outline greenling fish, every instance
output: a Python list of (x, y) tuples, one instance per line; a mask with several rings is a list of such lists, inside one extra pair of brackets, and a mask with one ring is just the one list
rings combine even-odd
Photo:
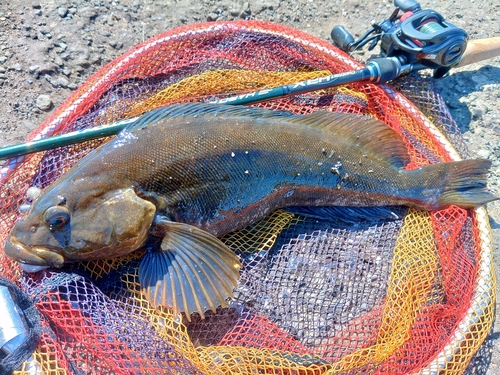
[(303, 116), (254, 108), (204, 104), (191, 104), (166, 107), (146, 114), (131, 124), (113, 140), (93, 151), (49, 187), (33, 202), (30, 213), (15, 225), (5, 246), (5, 254), (27, 266), (59, 267), (68, 262), (122, 256), (156, 240), (157, 246), (146, 253), (139, 266), (139, 279), (143, 291), (154, 306), (162, 305), (187, 314), (198, 312), (203, 317), (205, 312), (227, 304), (239, 279), (240, 259), (216, 237), (242, 228), (261, 219), (278, 208), (298, 206), (364, 206), (407, 205), (426, 210), (437, 210), (453, 204), (468, 209), (496, 199), (486, 188), (486, 177), (491, 162), (487, 160), (470, 160), (437, 164), (411, 170), (402, 169), (409, 161), (406, 146), (396, 132), (377, 120), (367, 117), (326, 112), (318, 112)]

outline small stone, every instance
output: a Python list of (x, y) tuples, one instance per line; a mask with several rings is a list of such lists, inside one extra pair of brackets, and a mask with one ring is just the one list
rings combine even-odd
[(81, 17), (84, 17), (90, 19), (97, 17), (97, 11), (92, 7), (84, 7), (78, 9), (78, 12)]
[(113, 47), (115, 49), (119, 49), (123, 47), (123, 43), (120, 41), (118, 41), (114, 39), (113, 39), (108, 42), (112, 48)]
[(65, 65), (64, 64), (64, 62), (60, 56), (56, 55), (54, 59), (54, 63), (59, 66)]
[(38, 74), (43, 75), (54, 72), (59, 67), (53, 63), (46, 63), (45, 65), (41, 66), (38, 70)]
[(33, 5), (32, 3), (32, 8), (37, 9), (41, 9), (41, 5), (38, 3), (34, 3)]
[(75, 90), (78, 86), (74, 83), (69, 83), (67, 86), (67, 88), (72, 89), (70, 90)]
[(69, 77), (71, 74), (71, 70), (67, 69), (63, 69), (62, 72), (65, 76)]
[(207, 21), (216, 21), (218, 17), (219, 16), (215, 13), (212, 12), (207, 15)]
[(47, 111), (51, 108), (52, 104), (52, 102), (50, 97), (51, 96), (42, 94), (36, 99), (36, 105), (39, 109), (43, 111)]
[(250, 7), (249, 2), (244, 2), (241, 8), (241, 12), (248, 12)]
[(40, 67), (37, 65), (33, 65), (29, 67), (28, 70), (30, 74), (34, 74)]
[(34, 15), (39, 16), (43, 15), (42, 14), (42, 11), (39, 9), (38, 9), (34, 11)]
[(89, 58), (89, 62), (92, 64), (99, 64), (101, 61), (101, 56), (97, 54), (91, 54), (91, 56)]
[(5, 56), (0, 56), (0, 64), (2, 64), (6, 62), (8, 58)]
[(58, 43), (57, 46), (61, 48), (62, 51), (65, 51), (67, 48), (68, 47), (67, 44), (66, 44), (62, 42)]
[(471, 110), (472, 114), (472, 118), (475, 120), (482, 119), (483, 115), (487, 113), (488, 112), (488, 108), (483, 104), (481, 103), (476, 106)]
[(258, 0), (253, 2), (251, 6), (252, 8), (252, 13), (256, 13), (257, 14), (267, 9), (275, 10), (279, 7), (280, 3), (278, 0)]
[(66, 78), (62, 77), (61, 77), (59, 78), (58, 78), (57, 82), (59, 86), (64, 88), (68, 87), (69, 82)]
[(68, 11), (69, 10), (65, 7), (59, 7), (57, 11), (61, 18), (63, 18), (67, 15)]

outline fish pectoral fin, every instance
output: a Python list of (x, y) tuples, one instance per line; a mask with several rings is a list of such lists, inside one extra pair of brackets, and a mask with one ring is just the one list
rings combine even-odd
[(198, 312), (203, 319), (205, 311), (211, 310), (215, 312), (218, 306), (228, 306), (227, 299), (233, 296), (233, 290), (237, 285), (241, 264), (237, 256), (224, 244), (216, 237), (198, 228), (187, 224), (167, 221), (163, 221), (157, 224), (165, 235), (161, 245), (161, 249), (150, 251), (144, 256), (139, 268), (139, 279), (142, 291), (154, 307), (160, 306), (171, 307), (177, 312), (185, 312), (188, 319), (193, 312)]

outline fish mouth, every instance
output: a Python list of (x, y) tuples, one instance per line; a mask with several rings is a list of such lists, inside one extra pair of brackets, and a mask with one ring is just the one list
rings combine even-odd
[[(25, 269), (28, 271), (34, 272), (41, 269), (49, 267), (55, 267), (60, 268), (64, 263), (64, 258), (62, 255), (47, 247), (41, 246), (28, 246), (19, 241), (13, 234), (5, 243), (4, 251), (6, 255), (22, 264), (26, 266)], [(28, 267), (30, 266), (36, 266), (34, 267)]]

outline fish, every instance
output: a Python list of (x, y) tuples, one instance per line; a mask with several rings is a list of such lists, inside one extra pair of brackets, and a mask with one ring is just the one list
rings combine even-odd
[(239, 257), (218, 238), (256, 222), (279, 208), (352, 206), (356, 207), (409, 206), (428, 211), (437, 210), (453, 205), (465, 208), (473, 208), (498, 199), (487, 190), (487, 174), (492, 162), (483, 159), (438, 163), (411, 170), (404, 168), (410, 161), (406, 144), (397, 133), (384, 123), (368, 116), (320, 111), (305, 115), (259, 108), (197, 103), (168, 106), (148, 113), (133, 121), (112, 140), (92, 151), (36, 197), (26, 215), (15, 224), (5, 245), (5, 254), (27, 267), (61, 267), (66, 263), (123, 256), (149, 244), (139, 266), (138, 274), (141, 290), (153, 306), (165, 306), (189, 316), (197, 311), (203, 319), (206, 312), (229, 304), (239, 280), (241, 265)]

